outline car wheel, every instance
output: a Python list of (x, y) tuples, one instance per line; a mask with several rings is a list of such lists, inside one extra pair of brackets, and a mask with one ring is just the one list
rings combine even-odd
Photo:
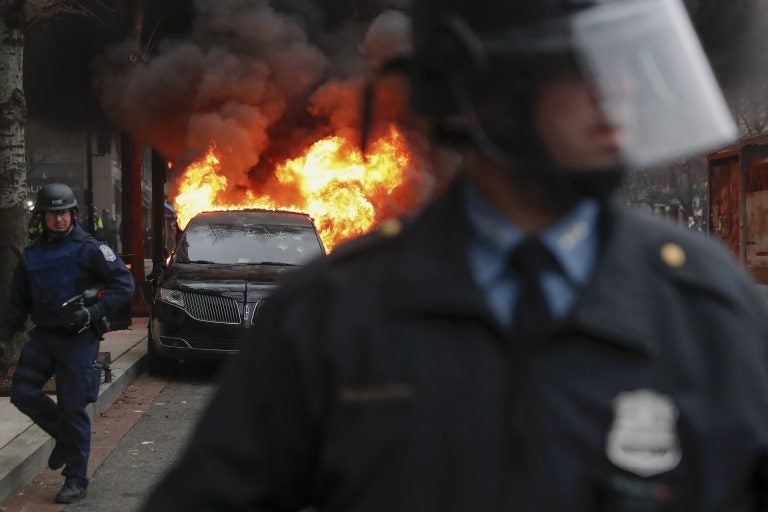
[(151, 324), (151, 317), (148, 327), (147, 352), (146, 360), (147, 362), (147, 372), (151, 375), (166, 375), (172, 373), (174, 373), (178, 366), (178, 361), (174, 359), (164, 357), (158, 353), (152, 340), (153, 336)]

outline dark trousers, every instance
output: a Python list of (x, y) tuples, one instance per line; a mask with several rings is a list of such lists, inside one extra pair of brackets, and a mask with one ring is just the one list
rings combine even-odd
[[(66, 455), (66, 465), (62, 473), (66, 477), (78, 478), (87, 483), (87, 464), (90, 451), (91, 432), (89, 416), (86, 411), (87, 405), (95, 401), (98, 395), (100, 373), (96, 362), (100, 342), (92, 332), (68, 336), (37, 329), (31, 332), (31, 338), (23, 347), (13, 379), (11, 391), (11, 402), (46, 432), (54, 438)], [(43, 392), (43, 385), (55, 374), (57, 402)]]

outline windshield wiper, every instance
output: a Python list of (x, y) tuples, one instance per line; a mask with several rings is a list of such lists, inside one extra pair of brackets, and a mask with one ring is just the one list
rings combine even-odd
[(206, 260), (193, 260), (189, 261), (180, 261), (176, 263), (189, 264), (217, 264), (217, 262)]

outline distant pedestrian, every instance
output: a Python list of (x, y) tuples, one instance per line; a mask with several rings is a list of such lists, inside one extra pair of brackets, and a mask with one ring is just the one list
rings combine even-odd
[(166, 196), (164, 203), (165, 240), (164, 241), (164, 247), (167, 255), (177, 243), (182, 231), (178, 224), (178, 219), (177, 214), (173, 206)]
[(104, 239), (114, 251), (119, 251), (118, 242), (118, 231), (116, 219), (108, 209), (102, 209), (102, 216), (104, 228)]
[(28, 240), (32, 241), (38, 237), (43, 231), (43, 222), (41, 216), (34, 213), (30, 216), (28, 223)]
[(144, 225), (143, 234), (144, 258), (152, 258), (152, 245), (153, 241), (151, 225), (147, 223)]
[(100, 214), (97, 207), (93, 205), (92, 209), (93, 225), (94, 231), (93, 236), (98, 240), (106, 241), (105, 240), (104, 224)]

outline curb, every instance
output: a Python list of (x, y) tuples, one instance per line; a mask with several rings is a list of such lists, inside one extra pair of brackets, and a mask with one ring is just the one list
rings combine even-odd
[[(47, 459), (54, 446), (54, 440), (36, 425), (32, 425), (2, 448), (3, 455), (12, 460), (21, 460), (12, 468), (0, 468), (0, 507), (32, 481), (34, 477), (47, 468)], [(91, 419), (107, 410), (122, 394), (129, 385), (144, 372), (146, 351), (146, 334), (118, 359), (112, 362), (113, 380), (108, 385), (102, 384), (97, 401), (88, 407), (88, 413)]]
[(146, 334), (126, 353), (111, 364), (113, 375), (113, 380), (105, 389), (101, 390), (96, 402), (89, 407), (89, 414), (92, 419), (105, 411), (113, 404), (116, 399), (120, 397), (128, 386), (145, 371), (146, 361), (146, 344), (144, 343), (147, 339)]

